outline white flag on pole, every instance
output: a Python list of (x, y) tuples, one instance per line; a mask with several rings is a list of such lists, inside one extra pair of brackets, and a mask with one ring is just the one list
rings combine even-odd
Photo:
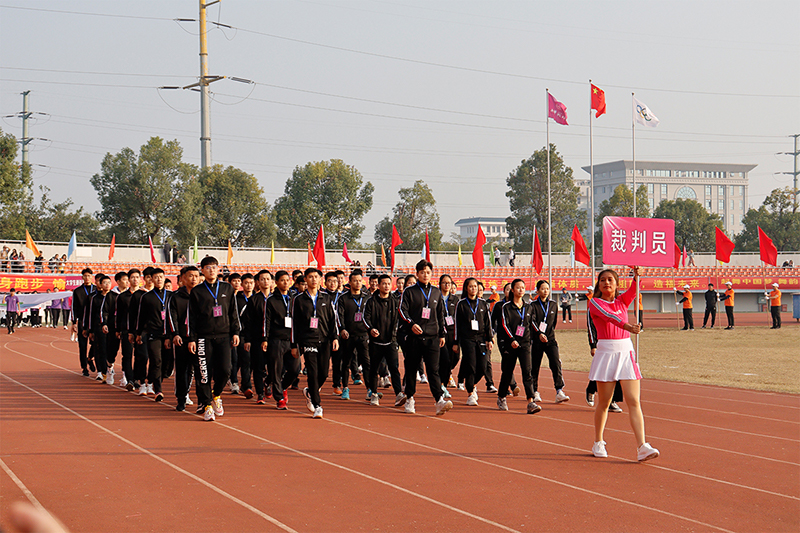
[(656, 127), (660, 121), (644, 103), (633, 97), (633, 114), (636, 122), (645, 126), (652, 127)]

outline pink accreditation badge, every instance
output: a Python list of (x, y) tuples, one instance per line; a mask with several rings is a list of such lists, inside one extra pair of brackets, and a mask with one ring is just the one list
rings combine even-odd
[(318, 318), (316, 317), (311, 317), (310, 320), (309, 327), (312, 329), (317, 329), (318, 327)]
[(447, 316), (446, 315), (445, 320), (446, 325), (450, 326), (454, 325), (454, 320), (452, 316)]
[(516, 328), (516, 332), (515, 335), (519, 337), (524, 337), (525, 333), (525, 327), (521, 325)]
[(215, 317), (221, 317), (222, 315), (222, 307), (219, 305), (217, 305), (212, 308), (214, 318)]
[(422, 309), (421, 319), (430, 319), (430, 308), (426, 307)]
[(354, 316), (354, 321), (357, 322), (362, 322), (363, 318), (363, 316), (361, 312), (357, 312)]
[(163, 322), (166, 318), (166, 312), (167, 311), (163, 310), (161, 312), (161, 318)]

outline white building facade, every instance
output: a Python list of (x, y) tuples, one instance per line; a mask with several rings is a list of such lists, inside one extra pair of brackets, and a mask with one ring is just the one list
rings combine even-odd
[(458, 220), (455, 225), (459, 230), (460, 237), (462, 241), (475, 240), (478, 230), (478, 224), (482, 228), (488, 242), (506, 243), (509, 239), (507, 228), (506, 219), (498, 217), (472, 217)]

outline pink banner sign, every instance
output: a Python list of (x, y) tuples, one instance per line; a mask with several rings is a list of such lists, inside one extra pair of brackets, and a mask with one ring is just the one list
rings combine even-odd
[(675, 239), (674, 228), (675, 222), (671, 219), (631, 218), (627, 217), (604, 217), (603, 222), (603, 263), (609, 265), (619, 265), (655, 267), (674, 267), (674, 243)]

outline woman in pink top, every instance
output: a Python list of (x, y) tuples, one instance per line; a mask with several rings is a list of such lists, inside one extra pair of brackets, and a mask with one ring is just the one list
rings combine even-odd
[(634, 278), (630, 288), (620, 296), (618, 291), (619, 281), (618, 274), (613, 270), (607, 269), (600, 272), (594, 291), (594, 296), (589, 302), (589, 312), (597, 331), (597, 350), (593, 357), (589, 378), (597, 382), (598, 390), (598, 398), (595, 403), (595, 441), (591, 451), (595, 457), (607, 457), (606, 444), (603, 438), (607, 417), (607, 411), (612, 399), (615, 383), (619, 381), (623, 389), (625, 400), (629, 407), (629, 418), (637, 443), (637, 459), (643, 461), (659, 457), (659, 451), (648, 444), (645, 439), (644, 420), (640, 404), (640, 383), (641, 375), (633, 345), (630, 338), (631, 333), (638, 334), (642, 327), (638, 324), (628, 323), (628, 309), (636, 296), (636, 286), (639, 275), (639, 267), (634, 267)]

